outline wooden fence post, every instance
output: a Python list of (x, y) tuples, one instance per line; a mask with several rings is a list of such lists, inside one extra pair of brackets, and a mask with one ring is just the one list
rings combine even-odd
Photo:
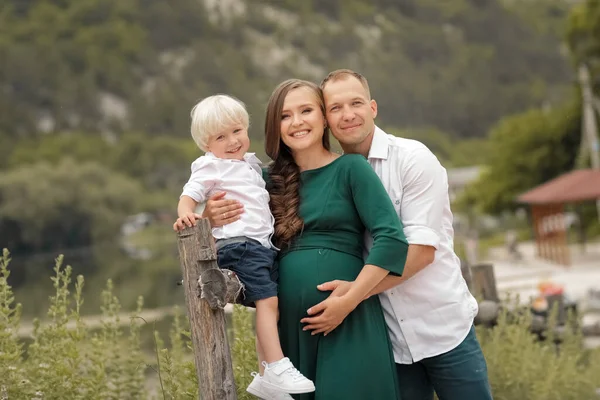
[(496, 285), (496, 281), (494, 272), (494, 268), (492, 264), (478, 264), (470, 267), (470, 269), (472, 280), (472, 285), (475, 296), (481, 296), (484, 300), (488, 300), (496, 302), (500, 301)]
[(229, 344), (227, 339), (224, 306), (231, 300), (239, 295), (240, 284), (236, 277), (231, 274), (224, 274), (218, 267), (216, 260), (216, 253), (210, 225), (207, 219), (197, 220), (196, 226), (178, 232), (178, 245), (188, 316), (190, 321), (195, 363), (199, 385), (199, 399), (204, 400), (237, 400), (237, 396)]
[(492, 264), (477, 264), (463, 269), (463, 276), (468, 275), (470, 281), (469, 290), (477, 297), (479, 297), (478, 304), (478, 313), (475, 318), (475, 325), (483, 324), (489, 326), (494, 324), (500, 312), (500, 305), (493, 266)]
[(461, 273), (466, 283), (469, 290), (473, 289), (472, 288), (472, 276), (470, 268), (470, 263), (469, 265), (468, 261), (460, 259), (461, 265)]

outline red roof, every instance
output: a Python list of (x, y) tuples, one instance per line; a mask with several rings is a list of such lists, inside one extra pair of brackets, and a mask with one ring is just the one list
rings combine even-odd
[(562, 175), (539, 186), (532, 189), (518, 197), (519, 202), (535, 204), (562, 203), (568, 203), (589, 200), (600, 199), (600, 170), (584, 169), (582, 170), (576, 170)]

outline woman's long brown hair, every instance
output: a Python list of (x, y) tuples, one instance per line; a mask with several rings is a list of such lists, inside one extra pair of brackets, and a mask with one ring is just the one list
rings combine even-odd
[[(321, 89), (314, 83), (307, 81), (295, 79), (291, 79), (283, 82), (275, 89), (269, 100), (266, 113), (265, 130), (265, 147), (266, 153), (273, 161), (269, 168), (269, 178), (270, 208), (275, 219), (274, 234), (274, 244), (281, 249), (289, 247), (292, 241), (303, 230), (304, 222), (299, 213), (300, 201), (300, 189), (301, 183), (299, 166), (295, 162), (291, 150), (281, 141), (281, 125), (283, 104), (288, 93), (295, 89), (305, 87), (312, 91), (324, 116), (325, 114), (324, 98)], [(323, 146), (328, 150), (330, 149), (329, 134), (327, 128), (323, 135)]]

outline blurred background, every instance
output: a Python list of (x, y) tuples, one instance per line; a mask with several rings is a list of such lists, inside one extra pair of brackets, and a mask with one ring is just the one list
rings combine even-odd
[[(138, 294), (144, 296), (147, 309), (183, 303), (176, 239), (172, 229), (178, 196), (189, 175), (190, 163), (200, 154), (189, 134), (189, 111), (200, 98), (220, 92), (235, 95), (246, 103), (251, 116), (252, 149), (264, 160), (263, 123), (266, 102), (274, 86), (286, 78), (297, 77), (319, 82), (330, 70), (349, 67), (366, 75), (379, 106), (378, 125), (390, 133), (422, 141), (434, 152), (448, 170), (455, 221), (457, 254), (474, 263), (488, 260), (499, 267), (519, 269), (509, 280), (530, 291), (543, 278), (576, 269), (579, 254), (586, 254), (585, 267), (600, 267), (600, 224), (594, 199), (566, 205), (565, 236), (571, 255), (570, 268), (543, 261), (535, 250), (531, 207), (516, 200), (519, 195), (562, 174), (592, 167), (598, 150), (596, 131), (583, 129), (583, 115), (597, 117), (600, 106), (600, 8), (598, 0), (226, 0), (3, 0), (0, 6), (0, 246), (12, 251), (11, 280), (26, 319), (46, 313), (54, 258), (61, 253), (76, 273), (86, 276), (84, 313), (98, 313), (105, 280), (113, 279), (116, 293), (126, 310), (134, 309)], [(542, 271), (528, 281), (517, 274), (526, 271)], [(582, 89), (591, 91), (592, 101), (584, 102)], [(589, 274), (580, 279), (594, 282)], [(582, 70), (590, 76), (586, 84)]]

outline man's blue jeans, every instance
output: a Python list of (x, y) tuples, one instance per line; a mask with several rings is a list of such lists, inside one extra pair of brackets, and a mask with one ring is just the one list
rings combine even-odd
[(396, 364), (401, 396), (401, 400), (433, 400), (434, 390), (440, 400), (491, 400), (492, 396), (488, 378), (486, 362), (476, 336), (474, 326), (462, 343), (454, 349), (446, 353), (419, 361), (412, 364)]

